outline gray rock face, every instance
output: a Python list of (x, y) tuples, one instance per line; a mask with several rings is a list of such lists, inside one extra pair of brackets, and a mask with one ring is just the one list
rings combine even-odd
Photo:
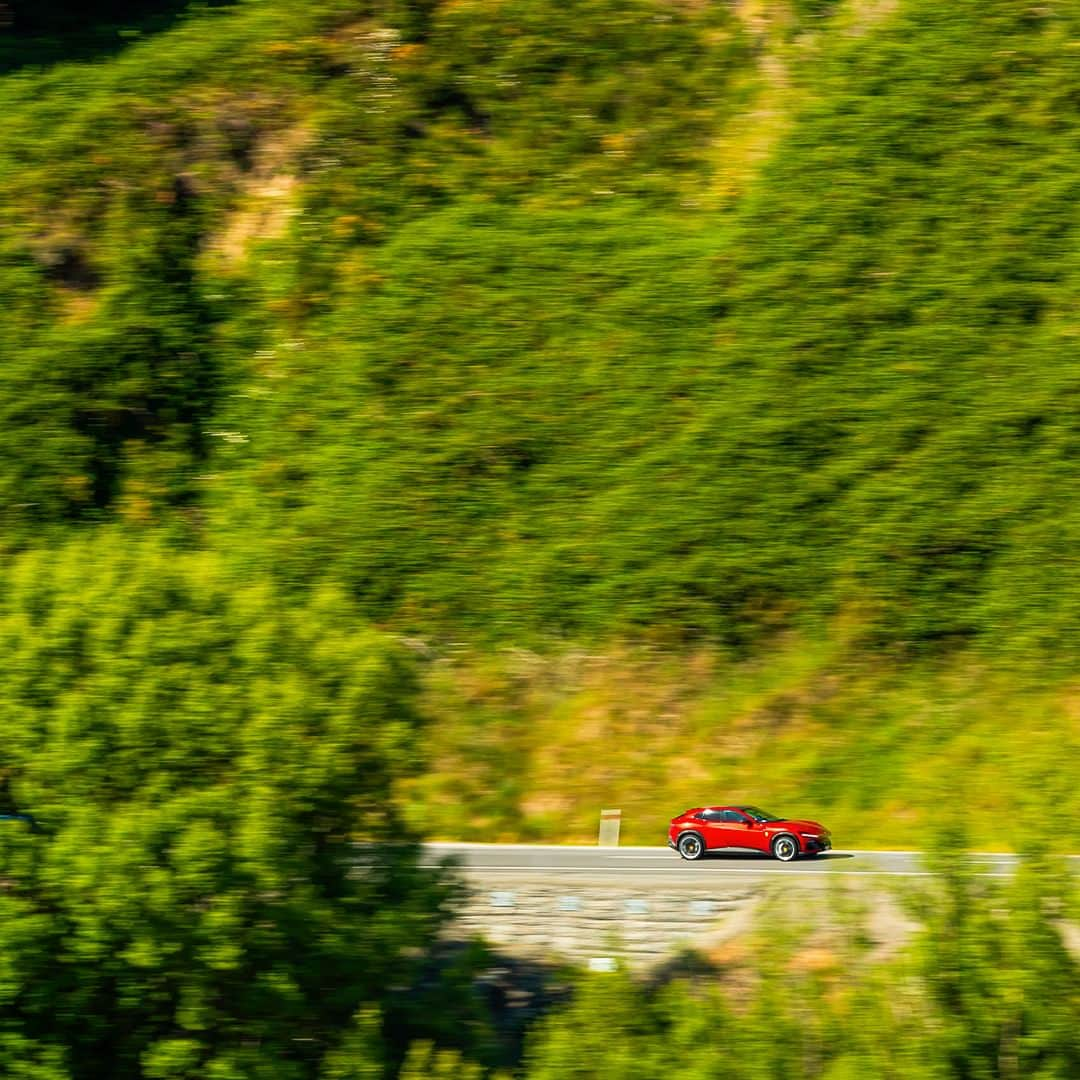
[(615, 959), (636, 970), (648, 969), (687, 949), (707, 949), (746, 927), (759, 891), (752, 887), (710, 887), (709, 883), (662, 881), (617, 886), (574, 878), (558, 883), (525, 876), (492, 884), (490, 880), (472, 880), (473, 893), (448, 936), (482, 938), (502, 954), (548, 962), (568, 961), (601, 969)]

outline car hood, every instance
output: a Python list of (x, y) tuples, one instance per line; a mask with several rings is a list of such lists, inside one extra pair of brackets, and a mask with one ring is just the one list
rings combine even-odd
[(819, 823), (813, 821), (797, 819), (785, 819), (781, 821), (775, 821), (766, 823), (766, 828), (772, 829), (781, 828), (786, 828), (796, 831), (810, 833), (817, 835), (829, 832), (824, 826)]

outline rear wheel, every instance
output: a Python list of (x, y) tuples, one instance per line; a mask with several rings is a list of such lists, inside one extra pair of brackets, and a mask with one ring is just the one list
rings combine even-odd
[(684, 833), (678, 841), (677, 846), (679, 853), (684, 859), (692, 861), (702, 858), (705, 851), (705, 846), (701, 837), (695, 833)]
[(797, 841), (790, 835), (782, 834), (774, 839), (772, 843), (772, 854), (778, 861), (785, 862), (790, 862), (798, 855), (799, 849)]

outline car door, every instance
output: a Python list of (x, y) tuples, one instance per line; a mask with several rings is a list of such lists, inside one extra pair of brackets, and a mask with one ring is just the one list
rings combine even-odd
[(755, 834), (752, 822), (744, 815), (738, 811), (731, 809), (726, 809), (721, 812), (722, 820), (719, 824), (723, 837), (725, 847), (734, 848), (747, 848), (754, 849), (758, 847), (758, 838)]
[(728, 846), (728, 842), (723, 811), (718, 809), (705, 809), (696, 816), (700, 823), (700, 829), (704, 838), (706, 850), (715, 850)]

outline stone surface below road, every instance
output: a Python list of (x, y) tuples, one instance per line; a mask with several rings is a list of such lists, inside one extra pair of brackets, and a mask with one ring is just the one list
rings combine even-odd
[[(603, 877), (569, 876), (559, 882), (557, 874), (526, 873), (493, 875), (465, 873), (473, 893), (447, 936), (461, 938), (480, 937), (503, 955), (549, 963), (566, 962), (603, 968), (616, 960), (637, 971), (654, 968), (690, 950), (720, 960), (736, 951), (756, 927), (759, 910), (767, 903), (778, 917), (795, 918), (795, 926), (809, 918), (816, 940), (831, 921), (834, 891), (818, 880), (807, 880), (792, 894), (789, 886), (781, 895), (772, 885), (758, 881), (734, 884), (727, 880), (690, 881), (659, 876), (615, 882)], [(909, 936), (915, 924), (903, 916), (893, 898), (878, 889), (847, 888), (849, 899), (863, 898), (867, 932), (878, 950), (888, 953)]]

